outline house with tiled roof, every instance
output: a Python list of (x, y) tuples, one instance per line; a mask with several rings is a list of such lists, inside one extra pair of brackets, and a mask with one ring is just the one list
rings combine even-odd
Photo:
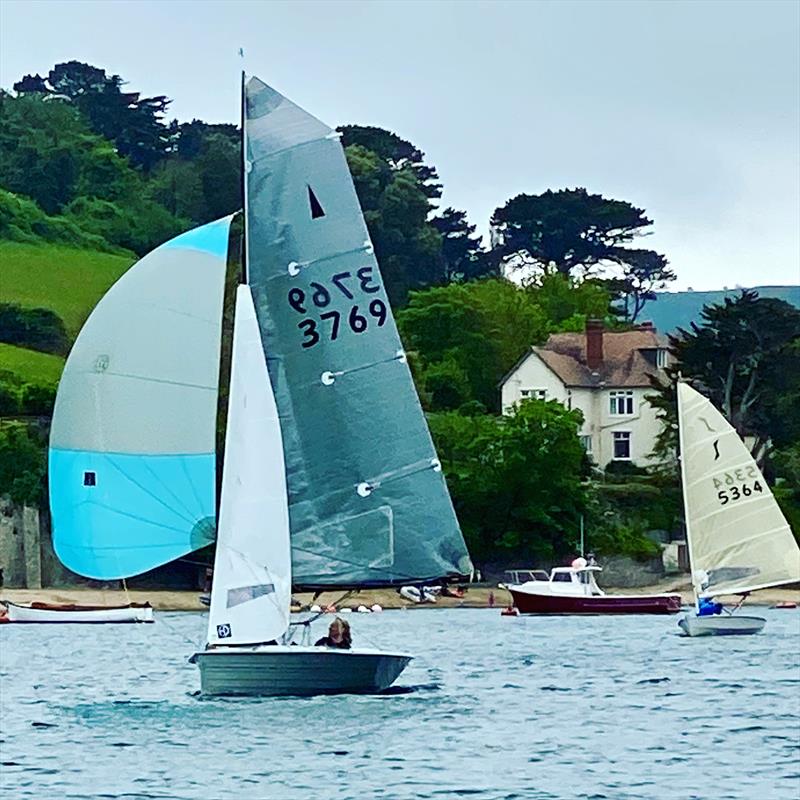
[(503, 413), (510, 413), (515, 405), (525, 399), (557, 400), (569, 408), (582, 410), (584, 421), (580, 433), (582, 444), (595, 463), (602, 467), (613, 461), (626, 461), (642, 466), (652, 463), (650, 456), (661, 425), (644, 395), (651, 393), (650, 375), (662, 376), (669, 358), (667, 337), (658, 334), (652, 323), (644, 323), (626, 332), (605, 331), (602, 321), (588, 320), (585, 333), (563, 333), (551, 335), (543, 346), (530, 348), (500, 383)]

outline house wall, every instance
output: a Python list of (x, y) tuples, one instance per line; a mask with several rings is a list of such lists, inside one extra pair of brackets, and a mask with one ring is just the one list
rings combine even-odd
[(547, 393), (546, 400), (554, 399), (566, 404), (567, 398), (567, 390), (563, 383), (553, 371), (535, 354), (531, 353), (506, 380), (501, 389), (501, 397), (502, 409), (504, 414), (510, 413), (512, 406), (523, 398), (521, 393), (523, 389), (545, 389)]
[(598, 465), (604, 467), (613, 459), (614, 447), (614, 431), (627, 431), (631, 433), (631, 461), (639, 466), (647, 466), (654, 463), (649, 457), (661, 428), (661, 422), (657, 419), (655, 410), (644, 397), (653, 391), (649, 388), (633, 388), (634, 415), (619, 416), (610, 414), (610, 394), (612, 390), (606, 388), (594, 391), (598, 402), (594, 420), (596, 428), (595, 437), (597, 448), (593, 453), (593, 458)]
[(582, 388), (568, 388), (544, 363), (534, 352), (510, 375), (501, 387), (501, 398), (503, 414), (510, 413), (514, 404), (520, 402), (522, 389), (546, 389), (546, 400), (554, 399), (573, 409), (579, 409), (585, 418), (579, 434), (591, 436), (591, 453), (593, 460), (603, 468), (613, 459), (614, 447), (614, 431), (627, 431), (631, 433), (631, 461), (642, 467), (653, 463), (650, 455), (661, 426), (654, 410), (645, 399), (645, 395), (651, 392), (650, 388), (633, 388), (634, 414), (624, 416), (610, 414), (610, 393), (614, 387)]

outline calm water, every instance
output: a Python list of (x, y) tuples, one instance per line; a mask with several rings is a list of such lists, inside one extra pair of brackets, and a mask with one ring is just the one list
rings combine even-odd
[(163, 614), (150, 626), (0, 626), (0, 789), (4, 798), (244, 798), (286, 800), (398, 798), (596, 798), (797, 800), (800, 787), (800, 611), (766, 611), (768, 625), (762, 636), (691, 640), (677, 636), (676, 617), (588, 618), (501, 618), (497, 610), (430, 610), (351, 616), (357, 643), (414, 649), (418, 657), (400, 678), (401, 691), (390, 695), (299, 699), (198, 699), (198, 673), (185, 660), (204, 633), (204, 617), (198, 614)]

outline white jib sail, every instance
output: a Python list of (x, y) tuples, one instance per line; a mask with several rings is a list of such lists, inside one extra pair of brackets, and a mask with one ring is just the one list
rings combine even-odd
[(681, 463), (688, 546), (695, 592), (702, 597), (740, 593), (800, 580), (800, 550), (786, 520), (749, 451), (734, 429), (712, 403), (685, 383), (678, 383), (678, 416), (681, 447)]
[(288, 510), (281, 431), (249, 285), (242, 285), (237, 288), (232, 354), (232, 363), (218, 534), (209, 620), (208, 643), (217, 645), (259, 643), (279, 638), (288, 629), (291, 592), (291, 570)]

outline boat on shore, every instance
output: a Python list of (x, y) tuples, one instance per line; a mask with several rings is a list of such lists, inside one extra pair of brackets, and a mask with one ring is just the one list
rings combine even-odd
[(595, 574), (603, 570), (591, 559), (578, 558), (568, 567), (556, 567), (548, 574), (542, 570), (511, 570), (507, 572), (511, 578), (510, 582), (500, 585), (510, 592), (515, 607), (523, 614), (670, 614), (680, 612), (682, 597), (678, 594), (609, 595), (597, 585)]
[(8, 610), (4, 620), (11, 623), (154, 623), (152, 606), (148, 603), (133, 603), (117, 606), (106, 606), (33, 602), (29, 604), (19, 604), (8, 601), (2, 601)]

